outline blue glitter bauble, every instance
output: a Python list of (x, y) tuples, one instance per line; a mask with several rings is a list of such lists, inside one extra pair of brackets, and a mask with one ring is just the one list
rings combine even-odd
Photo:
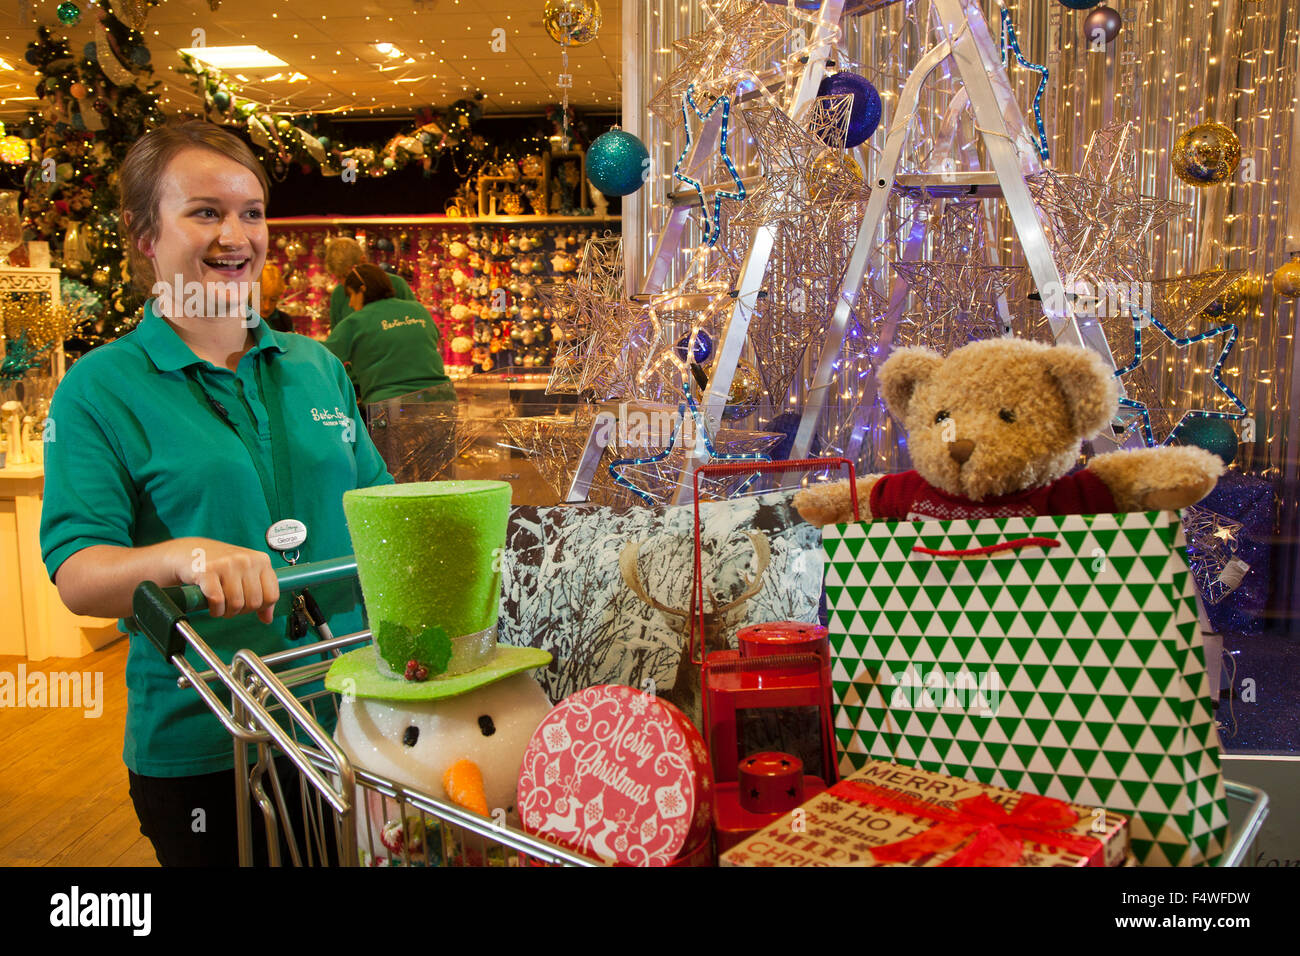
[(1073, 10), (1081, 11), (1090, 9), (1099, 5), (1102, 0), (1059, 0), (1063, 5)]
[(590, 145), (586, 160), (586, 173), (592, 185), (607, 196), (624, 196), (637, 191), (648, 178), (649, 154), (645, 145), (635, 136), (623, 130), (615, 128), (601, 135)]
[(56, 7), (56, 15), (61, 23), (70, 26), (75, 25), (81, 20), (81, 11), (77, 4), (67, 0)]
[(143, 45), (138, 45), (130, 49), (129, 57), (134, 66), (141, 67), (147, 66), (150, 62), (151, 58), (151, 54), (148, 48)]
[[(692, 360), (697, 364), (703, 365), (708, 362), (713, 353), (713, 343), (707, 332), (700, 330), (695, 335)], [(675, 346), (676, 353), (683, 362), (687, 361), (687, 350), (690, 345), (691, 335), (686, 335)]]
[(1197, 446), (1218, 456), (1228, 465), (1234, 461), (1240, 440), (1231, 420), (1201, 416), (1194, 416), (1186, 420), (1176, 429), (1171, 437), (1172, 443), (1176, 444)]
[(818, 88), (818, 97), (849, 94), (853, 96), (846, 142), (840, 143), (823, 139), (828, 145), (841, 148), (854, 148), (869, 139), (879, 125), (882, 114), (882, 105), (878, 90), (865, 78), (849, 72), (840, 72), (824, 78)]
[[(768, 451), (773, 461), (789, 460), (797, 434), (802, 413), (786, 411), (761, 426), (762, 431), (780, 433), (784, 436), (780, 442)], [(821, 450), (820, 436), (815, 436), (809, 456), (819, 457)]]

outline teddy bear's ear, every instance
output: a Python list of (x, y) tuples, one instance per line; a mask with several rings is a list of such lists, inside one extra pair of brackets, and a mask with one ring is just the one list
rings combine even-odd
[(879, 370), (879, 380), (883, 397), (890, 412), (900, 420), (905, 420), (908, 406), (918, 384), (933, 376), (944, 359), (937, 353), (921, 347), (905, 347), (894, 351)]
[(1106, 367), (1099, 355), (1090, 349), (1071, 346), (1055, 346), (1042, 353), (1049, 374), (1063, 394), (1075, 430), (1080, 440), (1089, 440), (1102, 431), (1118, 412), (1118, 390), (1114, 374)]

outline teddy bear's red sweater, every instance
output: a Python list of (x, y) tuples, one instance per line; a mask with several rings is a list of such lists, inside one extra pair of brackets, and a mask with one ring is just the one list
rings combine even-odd
[(1112, 512), (1116, 509), (1114, 499), (1106, 485), (1090, 471), (1085, 469), (1061, 478), (1049, 485), (979, 501), (952, 495), (931, 485), (914, 470), (883, 476), (872, 488), (869, 499), (870, 510), (873, 518), (899, 520), (937, 520), (1021, 517), (1040, 515), (1089, 514)]

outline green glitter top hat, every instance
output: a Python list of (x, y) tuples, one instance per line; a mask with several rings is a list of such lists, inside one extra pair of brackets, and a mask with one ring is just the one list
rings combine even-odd
[(500, 481), (441, 481), (378, 486), (346, 492), (342, 498), (375, 645), (338, 658), (325, 682), (331, 690), (387, 699), (432, 699), (457, 694), (550, 661), (549, 652), (496, 644), (500, 591), (500, 569), (511, 500), (511, 486)]

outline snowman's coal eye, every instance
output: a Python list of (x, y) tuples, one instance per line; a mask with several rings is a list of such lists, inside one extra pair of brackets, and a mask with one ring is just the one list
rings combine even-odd
[(411, 725), (406, 728), (402, 740), (404, 746), (411, 747), (417, 743), (419, 736), (419, 729), (416, 725)]
[(478, 723), (480, 727), (481, 731), (484, 736), (492, 736), (495, 732), (495, 727), (492, 718), (488, 715), (483, 715), (478, 718)]

